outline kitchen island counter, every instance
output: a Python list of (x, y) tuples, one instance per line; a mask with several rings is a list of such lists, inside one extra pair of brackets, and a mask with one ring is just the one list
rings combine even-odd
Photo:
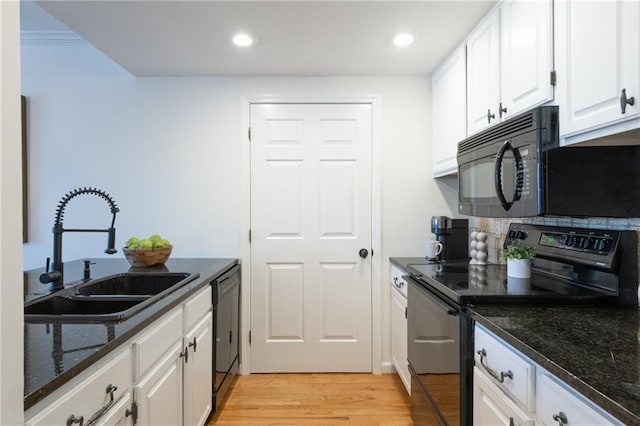
[[(111, 321), (86, 323), (49, 321), (24, 322), (24, 409), (26, 410), (133, 337), (157, 319), (210, 283), (238, 263), (238, 259), (169, 259), (164, 265), (148, 268), (132, 268), (124, 258), (97, 258), (90, 260), (96, 264), (91, 265), (91, 275), (93, 279), (126, 272), (175, 272), (199, 274), (199, 276), (182, 287), (125, 320), (118, 322)], [(24, 293), (26, 301), (49, 294), (47, 286), (39, 283), (38, 278), (44, 269), (36, 269), (24, 273)], [(79, 284), (83, 274), (84, 261), (65, 262), (65, 287), (71, 286), (74, 281)]]
[(559, 306), (555, 307), (487, 305), (470, 307), (470, 312), (474, 319), (551, 373), (626, 424), (640, 424), (640, 308), (573, 306)]

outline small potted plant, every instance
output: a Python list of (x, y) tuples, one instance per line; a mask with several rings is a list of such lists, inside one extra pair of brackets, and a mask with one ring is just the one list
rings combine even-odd
[(531, 278), (531, 263), (535, 256), (535, 250), (531, 247), (523, 247), (515, 245), (510, 245), (506, 247), (505, 254), (507, 261), (507, 275), (511, 277), (522, 278)]

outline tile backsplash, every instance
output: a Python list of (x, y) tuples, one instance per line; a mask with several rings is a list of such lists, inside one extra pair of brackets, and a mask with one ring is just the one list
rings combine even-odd
[[(497, 218), (481, 218), (473, 217), (469, 219), (470, 231), (475, 230), (480, 230), (489, 233), (487, 242), (488, 248), (488, 263), (505, 263), (502, 246), (504, 240), (509, 228), (509, 224), (513, 222), (540, 225), (573, 227), (576, 228), (587, 228), (621, 230), (634, 230), (640, 233), (640, 218), (623, 219), (615, 218), (586, 218), (552, 217), (514, 218), (505, 219)], [(638, 254), (640, 260), (640, 251)]]

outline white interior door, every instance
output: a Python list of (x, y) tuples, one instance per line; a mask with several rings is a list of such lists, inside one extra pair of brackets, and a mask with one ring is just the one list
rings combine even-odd
[(372, 250), (371, 152), (372, 105), (368, 104), (253, 104), (250, 109), (251, 135), (251, 372), (371, 372), (371, 253), (364, 258), (359, 255), (360, 249)]

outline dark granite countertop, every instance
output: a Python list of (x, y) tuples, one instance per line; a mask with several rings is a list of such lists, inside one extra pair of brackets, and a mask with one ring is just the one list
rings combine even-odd
[[(630, 425), (640, 425), (640, 308), (577, 306), (565, 306), (479, 305), (470, 307), (471, 317), (537, 363), (624, 423)], [(428, 263), (424, 258), (397, 257), (389, 259), (391, 263), (406, 271), (407, 265)]]
[(640, 308), (570, 306), (556, 307), (487, 305), (471, 307), (471, 313), (473, 318), (544, 368), (629, 426), (640, 424)]
[[(148, 268), (132, 268), (124, 258), (99, 258), (90, 260), (96, 263), (91, 266), (91, 278), (99, 278), (128, 271), (143, 272), (180, 272), (199, 273), (199, 277), (153, 304), (127, 319), (120, 322), (89, 323), (41, 322), (35, 323), (24, 321), (24, 410), (28, 409), (110, 352), (141, 331), (151, 323), (232, 267), (238, 263), (238, 259), (169, 259), (164, 266)], [(24, 272), (24, 289), (25, 301), (48, 294), (47, 286), (39, 283), (38, 278), (43, 269)], [(65, 263), (65, 287), (70, 286), (72, 282), (82, 278), (84, 263), (80, 260)]]

